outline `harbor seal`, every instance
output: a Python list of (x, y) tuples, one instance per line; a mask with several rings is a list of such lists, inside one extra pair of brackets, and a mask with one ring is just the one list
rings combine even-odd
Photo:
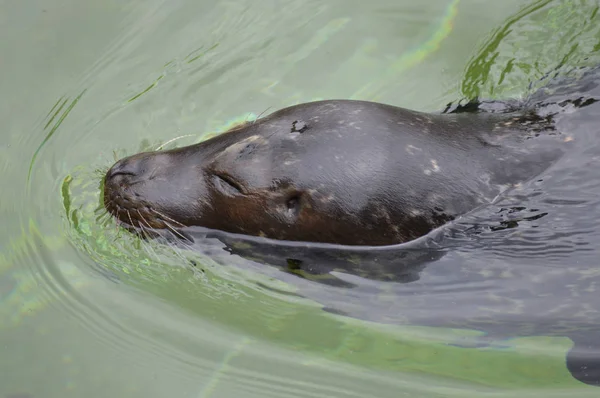
[(175, 229), (198, 226), (235, 233), (285, 240), (368, 246), (392, 245), (410, 241), (492, 200), (503, 191), (540, 173), (561, 157), (569, 145), (548, 119), (528, 111), (519, 114), (458, 112), (445, 114), (429, 114), (373, 102), (346, 100), (328, 100), (307, 103), (285, 108), (196, 145), (171, 150), (137, 154), (118, 161), (105, 175), (104, 202), (107, 209), (124, 224), (143, 229)]

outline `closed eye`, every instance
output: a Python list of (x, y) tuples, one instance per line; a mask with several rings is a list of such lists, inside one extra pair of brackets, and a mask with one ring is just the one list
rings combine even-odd
[(213, 183), (216, 188), (223, 193), (227, 195), (244, 195), (245, 193), (243, 188), (236, 180), (225, 174), (220, 173), (213, 175)]

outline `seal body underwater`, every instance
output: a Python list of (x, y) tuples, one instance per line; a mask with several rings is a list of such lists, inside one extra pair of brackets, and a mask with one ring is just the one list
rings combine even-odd
[(292, 106), (196, 145), (167, 151), (137, 154), (119, 161), (107, 172), (104, 191), (104, 202), (107, 209), (124, 223), (143, 229), (175, 229), (198, 226), (234, 233), (284, 240), (373, 246), (398, 244), (415, 239), (467, 212), (491, 201), (501, 192), (542, 172), (565, 152), (569, 144), (549, 122), (532, 113), (510, 114), (483, 113), (429, 114), (372, 102), (345, 100), (328, 100)]

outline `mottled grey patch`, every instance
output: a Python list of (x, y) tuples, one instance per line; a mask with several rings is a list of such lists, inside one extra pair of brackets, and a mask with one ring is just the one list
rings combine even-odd
[(409, 145), (406, 146), (406, 150), (409, 154), (414, 155), (415, 153), (415, 151), (422, 151), (422, 148), (417, 147), (409, 144)]
[(295, 158), (291, 158), (293, 159), (286, 159), (283, 163), (283, 165), (288, 166), (292, 165), (299, 162), (299, 159)]
[(432, 172), (436, 172), (436, 173), (440, 171), (440, 168), (437, 162), (437, 160), (433, 159), (430, 160), (431, 166), (431, 168), (426, 168), (424, 169), (424, 173), (427, 175), (431, 175)]

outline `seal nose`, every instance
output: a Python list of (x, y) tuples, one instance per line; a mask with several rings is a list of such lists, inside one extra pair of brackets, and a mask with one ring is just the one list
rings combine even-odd
[(107, 178), (111, 179), (119, 175), (138, 176), (141, 172), (141, 163), (138, 159), (130, 158), (124, 158), (115, 163), (109, 170), (107, 173)]

